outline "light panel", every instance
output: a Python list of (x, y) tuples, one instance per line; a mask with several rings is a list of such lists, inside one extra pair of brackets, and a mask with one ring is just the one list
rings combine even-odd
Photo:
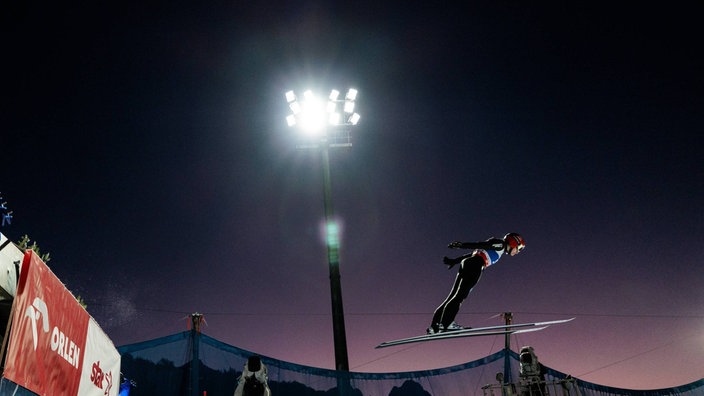
[(312, 133), (316, 133), (322, 130), (326, 124), (327, 120), (327, 113), (321, 102), (311, 95), (310, 94), (302, 105), (302, 111), (300, 115), (300, 126), (307, 132)]
[(286, 99), (288, 103), (290, 103), (296, 100), (296, 97), (294, 91), (289, 91), (285, 93)]
[(357, 99), (356, 98), (358, 92), (356, 89), (350, 88), (347, 93), (345, 97), (346, 101), (347, 100), (353, 101)]
[(300, 103), (298, 101), (294, 101), (289, 104), (289, 106), (293, 114), (295, 115), (299, 114), (302, 110)]
[(344, 106), (344, 112), (349, 114), (353, 113), (355, 105), (355, 102), (351, 101), (345, 101)]

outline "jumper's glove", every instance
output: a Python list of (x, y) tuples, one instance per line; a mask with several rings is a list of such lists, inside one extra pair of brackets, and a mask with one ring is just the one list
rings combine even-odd
[(443, 259), (443, 263), (447, 265), (448, 265), (448, 270), (452, 268), (454, 265), (458, 264), (462, 261), (461, 258), (450, 258), (446, 256)]
[(454, 241), (449, 244), (448, 243), (448, 248), (455, 249), (459, 249), (463, 248), (463, 243), (459, 241)]

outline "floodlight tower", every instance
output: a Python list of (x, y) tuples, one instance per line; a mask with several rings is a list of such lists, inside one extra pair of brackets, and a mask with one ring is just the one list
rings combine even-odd
[(328, 97), (327, 101), (321, 100), (310, 90), (304, 91), (301, 101), (293, 91), (286, 92), (285, 96), (292, 113), (286, 119), (289, 127), (298, 127), (303, 134), (297, 147), (320, 150), (323, 169), (323, 182), (325, 225), (325, 236), (330, 278), (336, 371), (349, 371), (349, 367), (343, 309), (339, 263), (339, 242), (338, 227), (334, 219), (331, 192), (331, 183), (329, 153), (329, 149), (335, 147), (352, 147), (351, 128), (360, 121), (360, 115), (354, 111), (357, 94), (357, 89), (349, 89), (344, 98), (340, 99), (340, 92), (333, 89)]

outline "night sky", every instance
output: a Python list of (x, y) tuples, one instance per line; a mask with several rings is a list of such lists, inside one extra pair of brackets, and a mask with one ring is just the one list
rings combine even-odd
[(325, 368), (334, 368), (328, 265), (321, 230), (323, 215), (322, 165), (317, 151), (296, 149), (295, 131), (287, 127), (285, 91), (310, 88), (324, 95), (331, 89), (357, 88), (360, 123), (354, 131), (354, 147), (330, 151), (334, 212), (342, 227), (340, 264), (351, 371), (384, 372), (445, 367), (481, 358), (504, 348), (504, 337), (473, 338), (375, 350), (379, 342), (424, 333), (434, 309), (448, 293), (457, 269), (447, 271), (441, 257), (459, 253), (445, 247), (453, 240), (474, 241), (518, 231), (528, 241), (525, 251), (488, 269), (461, 309), (457, 322), (474, 327), (501, 324), (500, 312), (513, 312), (515, 323), (577, 317), (573, 322), (511, 338), (514, 350), (531, 344), (543, 364), (588, 381), (625, 388), (664, 388), (704, 378), (704, 247), (704, 168), (699, 151), (704, 127), (701, 11), (692, 4), (615, 6), (610, 2), (532, 4), (498, 2), (452, 6), (381, 2), (309, 2), (256, 5), (245, 2), (92, 3), (56, 6), (20, 3), (2, 13), (3, 93), (0, 144), (0, 191), (14, 217), (1, 231), (16, 242), (25, 233), (51, 255), (50, 267), (73, 293), (85, 299), (89, 311), (118, 346), (186, 331), (190, 312), (205, 314), (204, 333), (223, 342), (278, 359)]

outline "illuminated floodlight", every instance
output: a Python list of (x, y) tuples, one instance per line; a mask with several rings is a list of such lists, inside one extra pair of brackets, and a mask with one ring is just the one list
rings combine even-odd
[(333, 132), (325, 132), (326, 126), (337, 127), (353, 126), (357, 124), (360, 118), (359, 114), (354, 112), (355, 108), (355, 101), (358, 93), (357, 89), (349, 89), (343, 98), (338, 90), (332, 88), (326, 100), (318, 96), (311, 90), (305, 90), (300, 97), (292, 90), (284, 93), (291, 112), (285, 119), (289, 127), (295, 126), (305, 133), (323, 137)]
[(344, 106), (344, 112), (349, 114), (353, 113), (355, 105), (355, 102), (353, 101), (345, 101)]
[[(290, 127), (295, 126), (310, 135), (302, 137), (298, 148), (315, 149), (321, 153), (322, 167), (324, 171), (323, 183), (325, 216), (325, 239), (330, 277), (332, 303), (336, 369), (342, 371), (349, 371), (349, 366), (345, 336), (339, 268), (340, 228), (333, 218), (331, 200), (331, 179), (329, 153), (329, 149), (335, 147), (352, 147), (351, 131), (360, 119), (360, 115), (354, 112), (354, 104), (357, 94), (357, 90), (353, 89), (348, 90), (344, 99), (339, 99), (341, 93), (333, 88), (328, 96), (327, 101), (317, 99), (311, 90), (306, 90), (303, 95), (302, 100), (298, 99), (293, 91), (286, 92), (285, 96), (292, 113), (286, 117), (287, 122)], [(337, 104), (341, 104), (342, 111), (338, 110)], [(337, 382), (339, 390), (341, 382)], [(326, 124), (331, 127), (326, 128)]]
[(289, 91), (285, 93), (286, 99), (288, 103), (294, 102), (296, 100), (296, 96), (294, 92), (295, 91)]
[(350, 88), (347, 93), (345, 97), (346, 100), (352, 101), (356, 100), (356, 97), (358, 92), (356, 89)]
[(298, 101), (294, 101), (290, 103), (289, 102), (289, 107), (293, 113), (295, 115), (299, 114), (302, 110), (300, 103)]
[(321, 102), (311, 94), (307, 96), (305, 101), (302, 105), (302, 111), (300, 117), (301, 126), (305, 132), (316, 133), (323, 129), (327, 121), (327, 112)]

